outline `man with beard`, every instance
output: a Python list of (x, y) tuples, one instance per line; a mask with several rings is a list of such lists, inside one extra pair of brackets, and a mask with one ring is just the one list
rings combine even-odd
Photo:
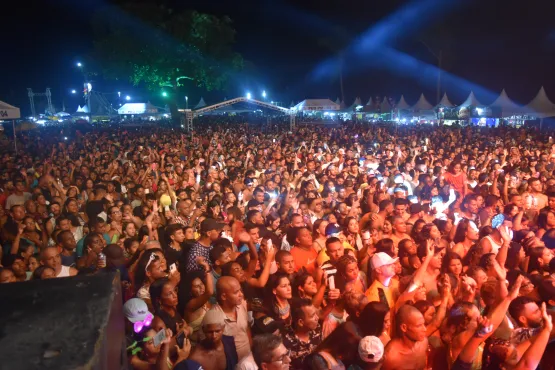
[(233, 370), (238, 362), (238, 357), (233, 337), (229, 336), (223, 334), (225, 325), (225, 316), (221, 310), (210, 310), (205, 315), (202, 322), (202, 330), (205, 337), (193, 350), (188, 359), (198, 362), (204, 369), (225, 370)]
[(521, 296), (512, 301), (508, 310), (511, 316), (516, 322), (519, 325), (514, 330), (511, 337), (511, 341), (513, 344), (517, 344), (531, 338), (541, 330), (543, 323), (541, 310), (535, 301), (530, 298), (525, 296)]

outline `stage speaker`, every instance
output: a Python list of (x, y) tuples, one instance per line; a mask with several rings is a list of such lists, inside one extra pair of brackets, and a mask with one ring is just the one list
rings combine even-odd
[(125, 347), (124, 321), (122, 311), (122, 296), (119, 272), (100, 272), (93, 275), (89, 275), (5, 284), (0, 284), (0, 369), (15, 370), (38, 369), (77, 369), (112, 370), (127, 369), (127, 361)]

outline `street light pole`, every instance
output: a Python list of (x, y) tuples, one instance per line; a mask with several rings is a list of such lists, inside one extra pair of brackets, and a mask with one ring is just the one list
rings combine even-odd
[(437, 88), (436, 86), (436, 104), (439, 104), (441, 96), (441, 81), (442, 59), (442, 49), (441, 51), (440, 49), (438, 54), (434, 53), (432, 49), (422, 40), (419, 41), (427, 48), (431, 55), (432, 55), (437, 59), (438, 63)]

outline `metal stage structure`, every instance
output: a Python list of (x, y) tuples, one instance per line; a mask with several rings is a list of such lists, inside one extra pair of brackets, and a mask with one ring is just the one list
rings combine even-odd
[(46, 89), (45, 93), (34, 93), (32, 89), (31, 88), (27, 88), (28, 92), (28, 96), (30, 101), (30, 105), (33, 119), (34, 118), (36, 118), (36, 113), (34, 101), (34, 97), (37, 96), (46, 96), (47, 100), (47, 105), (46, 112), (49, 114), (55, 114), (54, 109), (52, 105), (51, 94), (50, 88), (46, 88)]
[(279, 111), (290, 116), (290, 130), (293, 130), (295, 127), (295, 113), (290, 109), (282, 107), (276, 105), (261, 101), (244, 97), (239, 97), (233, 99), (227, 100), (219, 103), (204, 107), (195, 110), (187, 109), (186, 108), (184, 112), (185, 116), (184, 118), (185, 122), (184, 126), (188, 132), (193, 132), (193, 119), (205, 113), (216, 110), (220, 108), (228, 106), (239, 103), (250, 103), (255, 104), (262, 107)]

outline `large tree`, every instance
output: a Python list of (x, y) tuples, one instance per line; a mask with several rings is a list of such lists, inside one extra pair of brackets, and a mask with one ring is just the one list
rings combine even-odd
[(235, 31), (228, 17), (219, 17), (192, 11), (175, 11), (162, 5), (134, 2), (118, 7), (106, 7), (93, 16), (94, 44), (94, 57), (106, 77), (116, 79), (128, 79), (135, 85), (141, 84), (153, 91), (161, 91), (161, 88), (169, 88), (169, 104), (174, 120), (178, 119), (176, 99), (179, 87), (187, 81), (207, 90), (222, 90), (231, 76), (243, 67), (243, 58), (233, 50)]

